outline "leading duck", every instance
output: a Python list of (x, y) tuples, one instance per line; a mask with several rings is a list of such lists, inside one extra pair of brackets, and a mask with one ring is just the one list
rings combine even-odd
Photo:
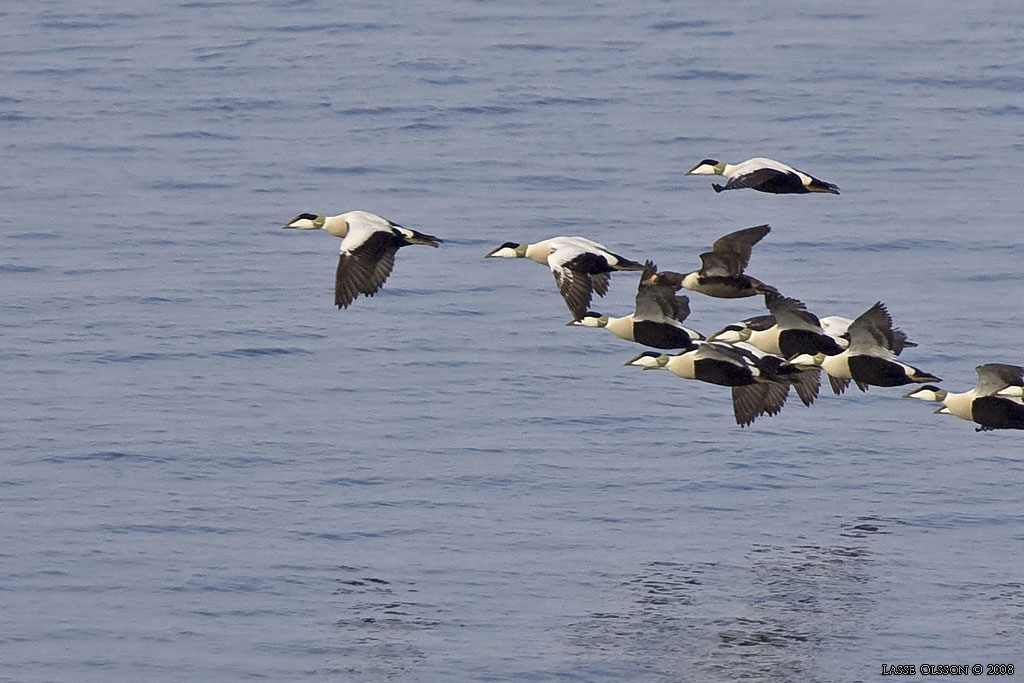
[(1021, 402), (1021, 390), (1024, 385), (1024, 367), (997, 363), (990, 363), (977, 366), (978, 381), (976, 387), (961, 393), (949, 392), (933, 385), (925, 385), (903, 396), (944, 404), (936, 412), (948, 413), (967, 421), (972, 421), (980, 425), (975, 431), (1002, 429), (1024, 429), (1024, 406)]
[(322, 229), (334, 236), (342, 239), (335, 283), (335, 303), (338, 308), (347, 308), (359, 294), (372, 297), (382, 286), (392, 271), (396, 252), (401, 247), (416, 244), (438, 247), (441, 242), (439, 238), (406, 228), (373, 213), (356, 210), (333, 216), (324, 216), (307, 213), (300, 214), (283, 226), (286, 229), (298, 229), (305, 230)]
[(602, 244), (586, 238), (558, 236), (530, 244), (507, 242), (486, 254), (484, 258), (527, 258), (550, 268), (564, 301), (576, 320), (582, 320), (586, 315), (594, 292), (603, 297), (607, 293), (609, 285), (609, 274), (616, 271), (639, 271), (644, 269), (644, 265), (615, 254)]
[(840, 190), (837, 185), (823, 181), (781, 162), (766, 158), (754, 158), (734, 165), (712, 159), (705, 159), (685, 173), (685, 175), (721, 175), (727, 179), (726, 185), (712, 184), (715, 193), (727, 190), (749, 188), (766, 193), (783, 194), (827, 193), (838, 195)]

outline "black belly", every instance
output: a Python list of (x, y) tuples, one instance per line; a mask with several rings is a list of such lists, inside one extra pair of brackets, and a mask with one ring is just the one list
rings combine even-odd
[(777, 173), (767, 177), (762, 181), (751, 187), (756, 190), (768, 193), (784, 194), (793, 193), (809, 193), (809, 191), (803, 184), (799, 176), (789, 172), (781, 173)]
[(741, 386), (756, 383), (749, 370), (729, 362), (713, 359), (703, 359), (695, 361), (694, 368), (695, 378), (701, 381), (726, 386)]
[(655, 348), (664, 349), (688, 349), (694, 346), (688, 334), (673, 325), (648, 321), (634, 321), (633, 326), (634, 341), (641, 344)]
[(1024, 429), (1024, 406), (1009, 399), (995, 396), (983, 396), (975, 399), (972, 403), (972, 419), (984, 428), (993, 429)]
[(791, 329), (782, 331), (779, 336), (779, 345), (782, 357), (789, 358), (798, 354), (807, 353), (813, 355), (819, 352), (829, 355), (836, 355), (843, 351), (830, 336), (810, 330)]
[(853, 356), (848, 359), (851, 377), (857, 382), (869, 385), (886, 387), (899, 386), (912, 383), (911, 379), (907, 376), (902, 366), (898, 364), (882, 358), (871, 356)]

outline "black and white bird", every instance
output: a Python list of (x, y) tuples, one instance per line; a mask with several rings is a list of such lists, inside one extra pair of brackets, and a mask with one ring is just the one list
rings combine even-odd
[(333, 216), (326, 216), (304, 213), (296, 217), (282, 227), (289, 229), (300, 229), (305, 230), (322, 229), (336, 237), (342, 238), (335, 282), (335, 304), (340, 308), (347, 308), (359, 294), (371, 297), (381, 288), (393, 269), (395, 255), (400, 247), (417, 244), (438, 247), (441, 242), (439, 238), (406, 228), (380, 216), (364, 211), (352, 211)]
[(488, 253), (484, 258), (527, 258), (541, 264), (549, 266), (565, 303), (576, 320), (584, 319), (589, 309), (593, 293), (603, 296), (608, 292), (610, 273), (617, 271), (643, 271), (643, 264), (625, 258), (612, 252), (604, 245), (586, 238), (558, 236), (531, 244), (507, 242)]
[(737, 345), (706, 341), (695, 343), (695, 348), (673, 356), (651, 352), (643, 352), (625, 364), (646, 369), (667, 369), (679, 377), (718, 385), (731, 387), (734, 415), (737, 425), (748, 426), (761, 414), (776, 415), (782, 409), (788, 396), (789, 382), (775, 375), (779, 363), (766, 363), (763, 358), (751, 350)]
[(770, 232), (770, 225), (760, 225), (731, 232), (715, 241), (710, 252), (700, 254), (702, 265), (700, 270), (683, 275), (676, 273), (659, 273), (652, 277), (657, 282), (678, 283), (686, 289), (719, 298), (742, 298), (770, 292), (778, 292), (775, 288), (760, 281), (744, 273), (751, 255), (752, 247)]
[(604, 328), (621, 339), (660, 349), (687, 349), (693, 347), (693, 342), (705, 338), (698, 332), (686, 327), (682, 323), (690, 313), (688, 296), (676, 294), (682, 285), (660, 284), (651, 279), (657, 272), (657, 267), (650, 261), (646, 261), (635, 299), (635, 311), (627, 316), (613, 317), (589, 310), (581, 319), (571, 321), (566, 325), (599, 328)]
[(847, 331), (849, 346), (841, 353), (829, 356), (822, 353), (812, 354), (801, 354), (789, 359), (787, 363), (801, 368), (820, 367), (827, 373), (834, 393), (841, 394), (852, 380), (863, 392), (870, 386), (892, 387), (915, 383), (923, 384), (942, 381), (938, 377), (896, 360), (895, 346), (901, 348), (905, 343), (906, 337), (893, 328), (891, 317), (883, 304), (878, 302), (851, 323)]
[(721, 175), (727, 179), (726, 185), (712, 184), (715, 193), (727, 190), (749, 188), (763, 192), (776, 194), (805, 193), (822, 193), (839, 194), (839, 189), (837, 185), (823, 181), (781, 162), (766, 158), (753, 158), (735, 165), (711, 159), (704, 159), (684, 175)]
[(712, 335), (711, 340), (734, 342), (745, 341), (767, 353), (789, 358), (799, 354), (816, 354), (835, 355), (842, 352), (848, 344), (841, 344), (823, 329), (818, 318), (807, 310), (805, 305), (797, 299), (782, 296), (774, 292), (766, 292), (765, 303), (771, 314), (755, 320), (762, 322), (771, 320), (772, 324), (757, 329), (747, 322), (731, 325)]
[(1024, 392), (1024, 367), (1008, 364), (990, 363), (977, 366), (978, 381), (975, 387), (965, 392), (957, 393), (950, 392), (933, 385), (925, 385), (903, 396), (944, 404), (934, 412), (949, 413), (961, 419), (974, 422), (980, 425), (975, 431), (1002, 429), (1024, 429), (1024, 407), (1021, 397)]

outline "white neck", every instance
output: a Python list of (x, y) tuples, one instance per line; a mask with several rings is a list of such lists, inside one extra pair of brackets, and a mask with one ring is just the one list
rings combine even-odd
[(972, 403), (976, 396), (976, 390), (972, 389), (968, 391), (960, 393), (948, 393), (943, 401), (944, 405), (949, 409), (950, 413), (961, 419), (969, 421), (973, 421), (972, 414)]
[(609, 318), (605, 327), (616, 336), (627, 341), (635, 341), (633, 333), (633, 314), (619, 318)]
[(695, 379), (694, 353), (691, 352), (680, 355), (671, 357), (666, 366), (670, 370), (678, 376), (687, 379)]
[(543, 241), (533, 244), (529, 244), (526, 251), (526, 257), (542, 265), (547, 265), (548, 261), (547, 260), (551, 250), (550, 246), (547, 241)]
[(349, 225), (345, 213), (337, 216), (330, 216), (326, 218), (322, 229), (335, 237), (344, 238), (348, 233), (348, 229)]
[(749, 343), (766, 353), (781, 355), (781, 350), (779, 346), (779, 335), (780, 331), (779, 326), (775, 325), (766, 330), (752, 330), (749, 340)]
[(837, 378), (848, 379), (852, 379), (848, 360), (850, 355), (846, 352), (831, 356), (826, 356), (820, 366), (830, 375)]

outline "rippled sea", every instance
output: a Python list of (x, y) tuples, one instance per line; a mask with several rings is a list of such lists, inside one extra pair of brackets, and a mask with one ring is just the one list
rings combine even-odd
[[(579, 234), (667, 270), (689, 271), (718, 235), (764, 222), (773, 230), (755, 249), (749, 271), (822, 314), (854, 317), (880, 299), (917, 346), (903, 356), (959, 391), (971, 387), (979, 362), (1024, 363), (1024, 127), (1024, 18), (1016, 4), (551, 2), (251, 2), (211, 0), (158, 3), (51, 1), (7, 4), (1, 9), (0, 341), (0, 681), (840, 681), (881, 679), (882, 665), (1012, 663), (1024, 673), (1024, 432), (980, 432), (890, 388), (823, 395), (808, 409), (793, 398), (779, 416), (736, 427), (727, 390), (622, 365), (640, 349), (599, 330), (567, 328), (568, 314), (546, 269), (527, 261), (483, 260), (494, 245)], [(367, 209), (445, 240), (441, 249), (406, 248), (383, 291), (340, 312), (332, 304), (338, 241), (325, 233), (280, 230), (298, 212), (331, 213)], [(682, 174), (704, 157), (737, 162), (756, 155), (781, 159), (842, 187), (842, 196), (711, 192), (711, 179)], [(758, 299), (718, 300), (692, 295), (689, 325), (707, 333), (763, 310)], [(637, 276), (623, 272), (595, 307), (614, 316), (631, 311)]]

